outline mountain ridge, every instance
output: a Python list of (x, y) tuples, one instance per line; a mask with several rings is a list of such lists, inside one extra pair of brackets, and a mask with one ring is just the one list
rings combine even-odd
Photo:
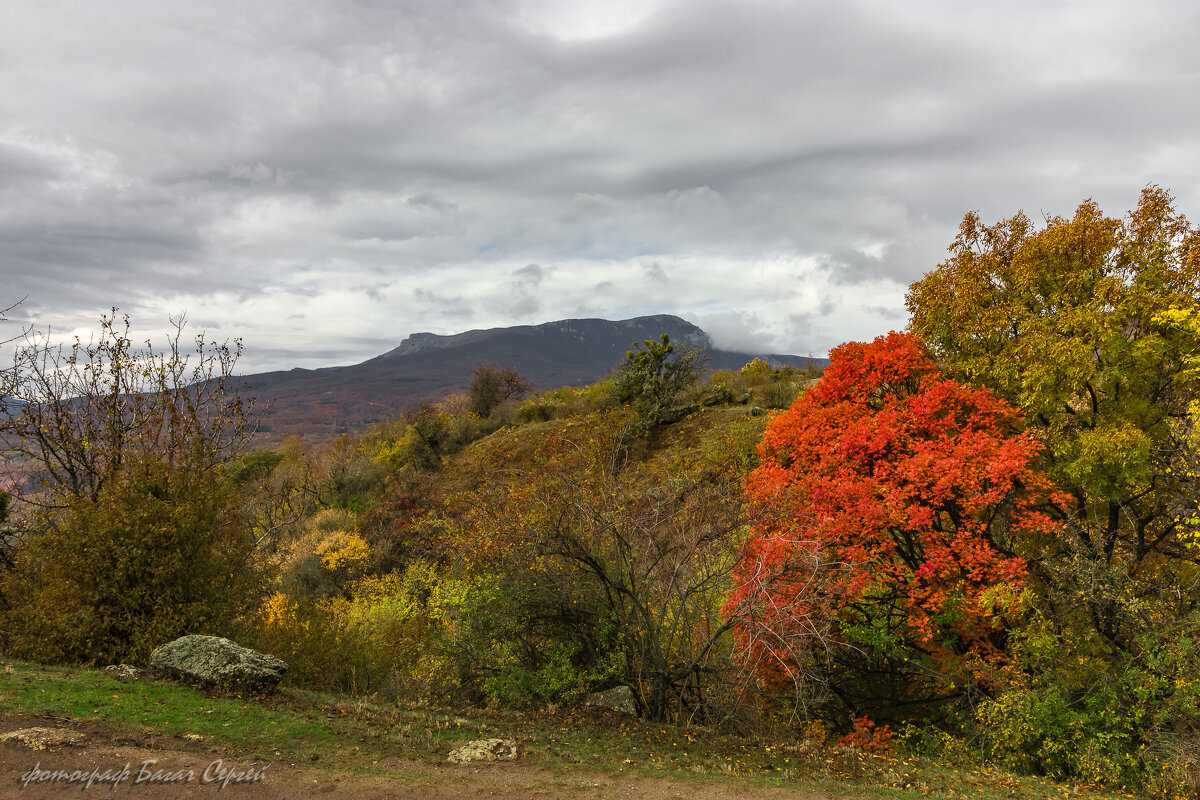
[(409, 409), (468, 389), (474, 367), (483, 361), (516, 369), (539, 390), (593, 383), (618, 364), (635, 344), (667, 334), (673, 340), (706, 350), (709, 369), (736, 369), (758, 356), (777, 366), (823, 364), (825, 360), (793, 355), (730, 351), (713, 348), (710, 335), (692, 323), (677, 316), (661, 314), (612, 321), (596, 318), (563, 319), (540, 324), (471, 330), (449, 335), (421, 332), (410, 334), (395, 348), (358, 364), (314, 369), (296, 369), (239, 376), (241, 391), (257, 399), (260, 421), (258, 439), (262, 445), (277, 444), (293, 432), (312, 440), (326, 440), (399, 415)]
[(427, 350), (442, 350), (486, 340), (497, 335), (528, 335), (536, 337), (551, 333), (570, 335), (583, 339), (589, 331), (594, 332), (597, 328), (608, 327), (616, 330), (618, 326), (624, 325), (635, 331), (643, 331), (648, 327), (660, 327), (670, 335), (673, 329), (675, 334), (672, 338), (707, 350), (712, 348), (711, 338), (699, 327), (681, 318), (671, 315), (653, 315), (614, 321), (597, 318), (572, 318), (533, 325), (524, 325), (472, 330), (448, 335), (420, 332), (411, 334), (403, 340), (399, 346), (371, 360), (384, 359), (423, 352)]

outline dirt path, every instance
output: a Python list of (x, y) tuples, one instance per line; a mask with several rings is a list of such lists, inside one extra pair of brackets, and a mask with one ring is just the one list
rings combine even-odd
[[(317, 766), (283, 761), (250, 761), (222, 749), (173, 739), (161, 742), (124, 736), (100, 724), (51, 722), (43, 718), (0, 715), (0, 734), (34, 726), (80, 737), (80, 743), (39, 750), (13, 742), (0, 743), (0, 799), (37, 800), (44, 798), (132, 798), (268, 800), (315, 797), (348, 797), (359, 800), (458, 800), (468, 798), (556, 798), (561, 797), (621, 800), (656, 798), (664, 800), (714, 800), (724, 798), (830, 800), (830, 795), (792, 789), (764, 787), (749, 781), (658, 778), (639, 773), (623, 775), (512, 762), (469, 765), (437, 765), (386, 758), (373, 766), (386, 776), (341, 772), (335, 764)], [(86, 776), (97, 776), (89, 789)], [(61, 778), (74, 773), (75, 781)]]

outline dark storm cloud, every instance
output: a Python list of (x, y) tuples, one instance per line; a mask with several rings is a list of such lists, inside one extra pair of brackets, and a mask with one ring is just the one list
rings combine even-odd
[(587, 313), (615, 318), (670, 311), (710, 326), (717, 343), (819, 353), (847, 338), (865, 338), (902, 324), (904, 287), (941, 259), (963, 213), (976, 208), (990, 221), (1016, 212), (1068, 214), (1087, 196), (1119, 216), (1149, 181), (1175, 189), (1183, 212), (1200, 217), (1199, 55), (1191, 39), (1200, 25), (1200, 7), (1186, 2), (1016, 2), (999, 5), (920, 0), (899, 4), (749, 0), (549, 2), (275, 0), (261, 3), (49, 0), (6, 6), (0, 26), (0, 269), (11, 294), (31, 297), (21, 313), (63, 331), (87, 327), (115, 304), (152, 325), (181, 309), (248, 343), (247, 367), (319, 365), (332, 354), (360, 361), (417, 329), (447, 332)]

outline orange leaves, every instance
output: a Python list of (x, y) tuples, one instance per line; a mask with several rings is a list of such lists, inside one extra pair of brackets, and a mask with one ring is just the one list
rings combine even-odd
[(838, 741), (838, 745), (887, 754), (892, 750), (891, 740), (894, 734), (888, 725), (877, 726), (873, 721), (866, 717), (858, 717), (853, 720), (853, 730)]
[[(764, 462), (745, 482), (745, 492), (758, 520), (739, 569), (740, 585), (730, 604), (750, 602), (775, 608), (833, 609), (843, 641), (897, 659), (920, 654), (947, 668), (999, 657), (993, 607), (980, 599), (992, 584), (1023, 582), (1024, 564), (1013, 556), (1013, 537), (1052, 525), (1033, 505), (1050, 487), (1027, 467), (1039, 446), (1021, 427), (1017, 411), (987, 392), (945, 379), (914, 337), (893, 332), (869, 344), (851, 343), (835, 349), (822, 381), (768, 426), (760, 450)], [(761, 580), (762, 574), (783, 575), (786, 560), (801, 554), (824, 567), (811, 583)], [(770, 642), (742, 626), (745, 641)], [(776, 641), (787, 639), (788, 631), (774, 630)], [(775, 623), (787, 625), (788, 615), (775, 616)]]

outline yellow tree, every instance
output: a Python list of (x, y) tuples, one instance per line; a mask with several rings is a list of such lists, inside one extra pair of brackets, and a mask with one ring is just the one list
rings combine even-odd
[(1069, 531), (1065, 541), (1045, 542), (1043, 551), (1027, 554), (1050, 586), (1059, 584), (1064, 573), (1084, 570), (1089, 585), (1085, 607), (1095, 630), (1110, 646), (1129, 647), (1133, 636), (1147, 621), (1148, 608), (1127, 600), (1158, 591), (1164, 579), (1192, 573), (1197, 554), (1185, 547), (1180, 513), (1194, 507), (1194, 487), (1178, 473), (1190, 448), (1189, 402), (1196, 394), (1196, 381), (1185, 365), (1197, 353), (1196, 339), (1162, 317), (1170, 308), (1194, 310), (1200, 297), (1200, 235), (1173, 208), (1169, 193), (1153, 187), (1144, 191), (1138, 207), (1124, 221), (1104, 217), (1094, 202), (1080, 204), (1073, 219), (1051, 218), (1039, 229), (1023, 214), (987, 227), (972, 213), (965, 218), (948, 260), (911, 287), (907, 300), (912, 326), (949, 374), (988, 387), (1023, 410), (1045, 445), (1042, 465), (1071, 498), (1053, 509)]
[[(1062, 670), (1063, 708), (1074, 714), (1091, 702), (1108, 727), (1118, 748), (1137, 753), (1139, 727), (1159, 724), (1151, 720), (1177, 692), (1162, 658), (1163, 646), (1200, 637), (1200, 550), (1194, 542), (1198, 484), (1187, 468), (1195, 456), (1194, 422), (1188, 407), (1198, 396), (1198, 338), (1170, 315), (1191, 317), (1200, 305), (1200, 232), (1175, 210), (1170, 193), (1153, 185), (1144, 190), (1136, 208), (1123, 219), (1106, 218), (1092, 200), (1080, 204), (1072, 218), (1049, 217), (1039, 226), (1022, 214), (986, 226), (975, 213), (966, 215), (946, 261), (911, 287), (907, 297), (912, 331), (922, 338), (946, 373), (963, 381), (987, 387), (1022, 410), (1030, 428), (1044, 445), (1037, 464), (1063, 492), (1047, 509), (1060, 523), (1061, 534), (1031, 541), (1023, 551), (1039, 601), (1035, 618), (1052, 645), (1040, 666)], [(1059, 751), (1074, 759), (1083, 745), (1074, 740)], [(1033, 680), (1046, 680), (1047, 670), (1032, 669)], [(1142, 676), (1114, 682), (1114, 674)]]

